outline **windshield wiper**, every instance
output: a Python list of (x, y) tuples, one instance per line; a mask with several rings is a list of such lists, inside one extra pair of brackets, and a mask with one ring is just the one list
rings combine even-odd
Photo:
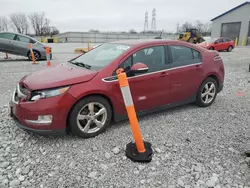
[(71, 63), (76, 65), (82, 67), (89, 69), (91, 68), (91, 66), (83, 63), (81, 62), (71, 62)]

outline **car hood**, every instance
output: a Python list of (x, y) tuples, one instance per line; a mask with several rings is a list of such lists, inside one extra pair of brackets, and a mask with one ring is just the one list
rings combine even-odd
[(33, 72), (23, 77), (19, 82), (23, 84), (31, 90), (36, 90), (52, 88), (62, 86), (70, 85), (89, 81), (97, 75), (99, 73), (96, 71), (89, 70), (79, 67), (77, 67), (68, 63), (63, 63), (61, 64), (49, 67), (46, 68), (38, 71)]

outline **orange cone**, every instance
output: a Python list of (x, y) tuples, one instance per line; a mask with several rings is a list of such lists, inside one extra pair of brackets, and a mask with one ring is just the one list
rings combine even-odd
[(51, 66), (50, 55), (50, 50), (48, 46), (46, 48), (47, 64), (48, 67)]

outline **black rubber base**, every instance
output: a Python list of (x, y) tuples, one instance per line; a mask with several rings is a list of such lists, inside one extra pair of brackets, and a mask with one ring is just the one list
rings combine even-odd
[(132, 160), (132, 161), (137, 162), (147, 163), (151, 162), (153, 153), (153, 151), (151, 147), (151, 143), (147, 142), (144, 142), (144, 144), (146, 151), (144, 153), (140, 153), (137, 151), (136, 144), (131, 142), (130, 143), (126, 145), (126, 156)]
[(250, 150), (248, 151), (246, 151), (245, 154), (247, 157), (250, 157)]

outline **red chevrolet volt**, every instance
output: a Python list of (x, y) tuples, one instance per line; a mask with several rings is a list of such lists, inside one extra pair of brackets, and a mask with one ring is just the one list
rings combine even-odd
[(25, 130), (43, 134), (65, 134), (70, 133), (85, 138), (94, 137), (101, 133), (110, 125), (112, 121), (116, 122), (127, 118), (126, 110), (116, 74), (117, 68), (123, 68), (127, 75), (133, 100), (137, 115), (142, 115), (177, 106), (195, 102), (198, 106), (207, 107), (211, 105), (219, 92), (223, 89), (224, 77), (224, 67), (223, 62), (217, 51), (210, 51), (197, 45), (180, 41), (170, 40), (131, 40), (106, 43), (93, 49), (85, 54), (77, 57), (67, 62), (46, 68), (29, 74), (23, 77), (17, 85), (13, 93), (10, 103), (11, 115), (18, 126)]
[(225, 50), (229, 52), (231, 52), (235, 47), (235, 42), (233, 40), (226, 38), (209, 38), (209, 39), (199, 44), (201, 47), (211, 50), (223, 51)]

